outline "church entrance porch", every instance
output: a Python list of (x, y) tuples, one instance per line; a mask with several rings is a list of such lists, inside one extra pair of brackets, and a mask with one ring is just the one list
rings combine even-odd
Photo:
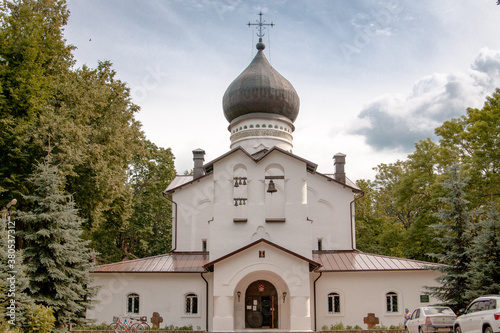
[(250, 284), (247, 289), (245, 295), (245, 328), (249, 328), (256, 329), (254, 328), (271, 329), (278, 328), (278, 298), (276, 289), (272, 283), (264, 280), (259, 280)]

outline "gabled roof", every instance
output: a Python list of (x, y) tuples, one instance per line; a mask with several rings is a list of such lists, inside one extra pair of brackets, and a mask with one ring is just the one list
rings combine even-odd
[(316, 171), (318, 165), (280, 148), (275, 146), (270, 149), (264, 149), (251, 155), (245, 150), (239, 146), (232, 149), (226, 153), (209, 162), (204, 165), (205, 175), (193, 181), (193, 175), (180, 175), (176, 176), (163, 193), (167, 194), (175, 192), (175, 190), (199, 180), (207, 176), (212, 173), (214, 164), (223, 159), (231, 155), (237, 151), (241, 151), (256, 163), (257, 163), (269, 156), (273, 151), (278, 151), (289, 156), (305, 163), (307, 168), (307, 171), (311, 173), (316, 173), (326, 178), (330, 181), (332, 181), (347, 187), (356, 192), (362, 192), (362, 190), (353, 182), (346, 178), (346, 184), (340, 182), (336, 180), (329, 174), (322, 174)]
[(394, 257), (373, 254), (369, 254), (356, 250), (350, 250), (346, 251), (313, 251), (313, 259), (321, 264), (323, 266), (316, 272), (340, 272), (363, 271), (393, 271), (416, 270), (426, 270), (434, 268), (442, 265), (433, 263)]
[(171, 252), (171, 253), (145, 258), (114, 263), (99, 266), (95, 268), (94, 273), (198, 273), (207, 272), (203, 267), (208, 261), (209, 255), (207, 252)]
[(319, 263), (305, 257), (269, 241), (262, 238), (228, 254), (210, 262), (204, 265), (204, 268), (209, 271), (213, 271), (214, 265), (245, 250), (254, 246), (260, 243), (264, 243), (276, 248), (281, 251), (285, 252), (294, 256), (309, 263), (309, 271), (313, 271), (321, 266)]
[(274, 146), (270, 149), (264, 149), (258, 152), (251, 155), (245, 150), (239, 146), (232, 149), (226, 153), (206, 164), (203, 166), (207, 174), (213, 171), (213, 165), (219, 161), (234, 153), (234, 152), (239, 150), (245, 153), (246, 155), (257, 163), (264, 159), (266, 157), (270, 155), (273, 151), (278, 151), (294, 158), (303, 162), (307, 165), (307, 171), (312, 173), (316, 172), (317, 164), (316, 164), (291, 153), (281, 148)]
[(264, 149), (252, 155), (251, 155), (245, 150), (239, 146), (232, 149), (226, 153), (213, 160), (209, 162), (204, 165), (205, 175), (194, 180), (192, 175), (181, 175), (176, 176), (163, 193), (166, 194), (172, 193), (183, 186), (188, 185), (205, 177), (209, 175), (213, 172), (213, 168), (214, 164), (223, 159), (231, 155), (237, 151), (241, 151), (256, 163), (260, 162), (263, 159), (269, 155), (274, 151), (278, 151), (285, 154), (290, 156), (303, 162), (307, 165), (307, 171), (313, 173), (316, 171), (317, 165), (311, 162), (289, 152), (278, 147), (274, 147), (268, 150)]

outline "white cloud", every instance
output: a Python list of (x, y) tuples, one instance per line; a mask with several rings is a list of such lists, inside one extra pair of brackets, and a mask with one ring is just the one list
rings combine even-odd
[(464, 114), (468, 107), (481, 107), (487, 95), (491, 94), (500, 84), (500, 50), (493, 50), (483, 47), (472, 64), (470, 70), (449, 74), (432, 74), (417, 81), (413, 87), (413, 91), (406, 96), (401, 96), (388, 94), (381, 96), (365, 106), (358, 116), (366, 125), (362, 127), (353, 128), (350, 133), (364, 136), (367, 144), (376, 150), (397, 149), (407, 152), (412, 150), (416, 141), (434, 136), (434, 129), (439, 126), (445, 121)]

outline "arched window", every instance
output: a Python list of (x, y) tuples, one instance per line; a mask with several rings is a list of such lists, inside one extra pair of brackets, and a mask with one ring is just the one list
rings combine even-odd
[(129, 313), (138, 314), (139, 312), (139, 295), (134, 293), (127, 295), (127, 312)]
[(285, 222), (285, 206), (286, 201), (285, 196), (285, 183), (284, 168), (278, 164), (272, 164), (267, 166), (265, 172), (265, 212), (266, 222)]
[(397, 293), (393, 292), (390, 292), (386, 294), (387, 310), (387, 312), (391, 312), (393, 313), (398, 312), (398, 297)]
[(185, 313), (188, 314), (197, 314), (198, 312), (198, 298), (196, 294), (190, 293), (186, 295), (185, 302)]
[(247, 202), (248, 198), (247, 181), (248, 183), (246, 166), (242, 164), (238, 164), (234, 167), (232, 184), (233, 186), (233, 203), (234, 207), (233, 214), (234, 222), (246, 222), (247, 216)]
[(341, 312), (340, 309), (340, 295), (337, 293), (332, 292), (334, 293), (328, 293), (328, 313), (331, 314), (337, 314)]

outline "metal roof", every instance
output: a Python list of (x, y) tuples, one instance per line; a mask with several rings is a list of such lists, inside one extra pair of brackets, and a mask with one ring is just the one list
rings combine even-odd
[(165, 193), (189, 183), (193, 180), (193, 175), (177, 175), (167, 187), (165, 191), (163, 192)]
[(407, 259), (373, 254), (369, 254), (356, 250), (351, 250), (349, 251), (313, 251), (313, 260), (320, 263), (323, 266), (316, 271), (321, 272), (338, 272), (361, 271), (385, 271), (408, 270), (424, 270), (439, 266), (439, 264), (421, 261)]
[[(358, 191), (362, 191), (361, 188), (358, 187), (355, 182), (346, 177), (346, 181), (345, 185), (346, 185), (357, 190)], [(334, 180), (339, 183), (342, 184), (342, 183), (335, 180), (335, 174), (324, 174), (323, 172), (322, 176), (323, 175)], [(317, 172), (317, 174), (321, 174), (320, 172)]]
[(265, 243), (280, 250), (296, 257), (309, 263), (309, 270), (312, 271), (316, 270), (320, 265), (319, 263), (305, 257), (290, 250), (265, 239), (262, 238), (249, 244), (239, 249), (210, 262), (204, 265), (205, 268), (210, 271), (213, 271), (215, 264), (224, 260), (251, 247), (260, 243)]
[(203, 267), (208, 261), (209, 256), (207, 252), (172, 252), (167, 254), (140, 259), (125, 261), (98, 266), (94, 271), (94, 273), (186, 273), (207, 272)]
[(372, 254), (368, 254), (357, 250), (339, 251), (313, 251), (313, 256), (312, 260), (308, 259), (280, 246), (266, 240), (262, 239), (252, 243), (224, 256), (210, 262), (208, 252), (173, 252), (162, 255), (140, 259), (125, 261), (98, 266), (93, 273), (201, 273), (213, 270), (215, 263), (222, 261), (258, 243), (263, 242), (275, 247), (308, 262), (311, 271), (322, 272), (350, 272), (373, 271), (392, 271), (425, 270), (437, 267), (442, 265), (433, 263), (394, 257)]
[(261, 48), (256, 55), (250, 64), (229, 86), (223, 96), (223, 108), (225, 117), (230, 123), (237, 118), (241, 116), (258, 113), (276, 114), (287, 117), (293, 123), (296, 119), (299, 112), (300, 102), (299, 96), (291, 83), (271, 66)]

